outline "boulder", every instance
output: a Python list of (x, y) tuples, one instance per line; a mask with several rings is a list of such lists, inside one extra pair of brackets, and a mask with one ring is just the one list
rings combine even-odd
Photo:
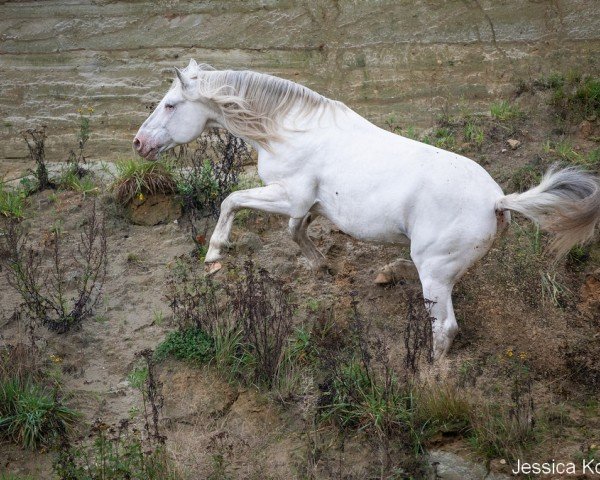
[(134, 198), (127, 206), (128, 215), (131, 222), (137, 225), (152, 226), (171, 222), (181, 217), (182, 211), (181, 203), (175, 197), (162, 194), (155, 194), (157, 195), (139, 196)]

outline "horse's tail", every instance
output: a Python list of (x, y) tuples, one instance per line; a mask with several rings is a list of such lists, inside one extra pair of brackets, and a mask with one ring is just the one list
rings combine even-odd
[(554, 233), (554, 238), (551, 244), (550, 248), (558, 258), (564, 255), (576, 244), (584, 244), (593, 237), (596, 225), (600, 223), (600, 184), (598, 178), (578, 168), (573, 167), (557, 170), (557, 166), (552, 166), (543, 177), (539, 185), (521, 194), (515, 193), (507, 195), (499, 199), (496, 204), (497, 211), (512, 210), (521, 213), (536, 223), (543, 229)]

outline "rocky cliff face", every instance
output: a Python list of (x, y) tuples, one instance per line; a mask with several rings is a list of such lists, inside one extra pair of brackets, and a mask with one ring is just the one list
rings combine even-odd
[(300, 82), (332, 98), (339, 99), (379, 125), (392, 113), (403, 124), (431, 122), (432, 115), (465, 102), (485, 110), (493, 97), (510, 92), (516, 81), (559, 70), (599, 71), (600, 11), (596, 0), (523, 1), (515, 0), (409, 1), (405, 0), (337, 1), (213, 0), (175, 1), (46, 0), (0, 2), (0, 67), (0, 111), (2, 116), (0, 158), (6, 160), (23, 158), (27, 154), (18, 132), (23, 128), (46, 123), (50, 133), (48, 157), (55, 160), (64, 159), (69, 146), (74, 146), (79, 107), (94, 107), (91, 120), (92, 136), (89, 150), (92, 158), (111, 158), (131, 154), (130, 139), (157, 99), (161, 98), (171, 82), (173, 65), (184, 66), (191, 57), (219, 68), (247, 68), (274, 74)]

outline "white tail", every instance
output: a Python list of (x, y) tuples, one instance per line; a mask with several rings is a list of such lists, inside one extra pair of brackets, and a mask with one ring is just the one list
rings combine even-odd
[(550, 246), (551, 250), (559, 257), (564, 256), (575, 244), (584, 244), (593, 237), (596, 225), (600, 223), (600, 186), (598, 178), (578, 168), (572, 167), (560, 170), (553, 166), (547, 171), (539, 185), (521, 194), (514, 193), (505, 196), (498, 200), (496, 204), (497, 210), (511, 210), (521, 213), (536, 223), (543, 229), (553, 232), (555, 236)]

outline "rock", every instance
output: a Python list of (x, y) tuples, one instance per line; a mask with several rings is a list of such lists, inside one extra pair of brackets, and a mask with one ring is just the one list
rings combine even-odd
[(592, 122), (588, 120), (583, 120), (578, 127), (578, 136), (583, 139), (586, 139), (593, 135), (594, 131), (594, 126)]
[(182, 213), (182, 207), (178, 200), (172, 196), (168, 196), (163, 194), (149, 195), (141, 199), (135, 198), (128, 204), (127, 208), (130, 221), (136, 225), (151, 226), (157, 225), (163, 223), (169, 223), (179, 218)]
[(485, 478), (487, 480), (508, 480), (510, 477), (504, 474), (491, 472), (488, 474), (484, 465), (474, 463), (455, 454), (450, 452), (439, 450), (434, 450), (429, 452), (428, 462), (432, 467), (436, 474), (430, 478), (441, 478), (445, 480), (480, 480)]
[(589, 274), (588, 274), (584, 283), (581, 288), (580, 293), (581, 302), (579, 303), (578, 308), (581, 312), (589, 315), (593, 318), (600, 318), (600, 268)]
[(521, 143), (519, 140), (513, 139), (508, 139), (507, 142), (512, 150), (516, 150), (520, 145), (521, 147)]
[(237, 251), (245, 254), (258, 252), (263, 246), (262, 241), (258, 235), (252, 232), (245, 232), (235, 243)]

